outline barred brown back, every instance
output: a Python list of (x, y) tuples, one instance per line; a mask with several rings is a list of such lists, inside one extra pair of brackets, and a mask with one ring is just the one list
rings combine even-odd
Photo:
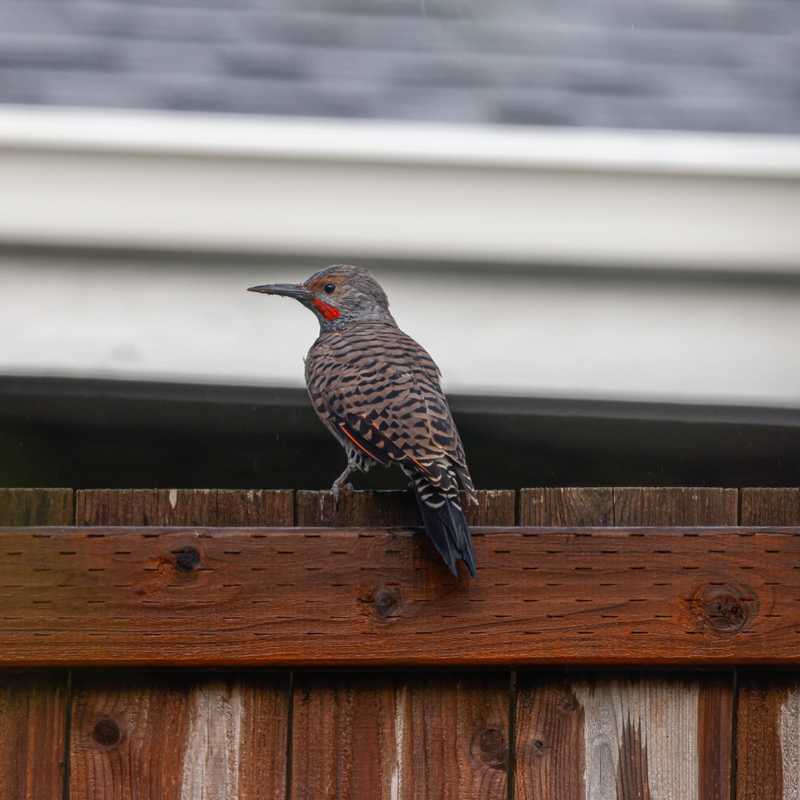
[[(420, 501), (435, 511), (452, 504), (460, 511), (458, 488), (463, 488), (471, 497), (474, 493), (462, 444), (440, 384), (440, 373), (430, 355), (416, 342), (390, 322), (355, 322), (343, 327), (323, 332), (310, 351), (306, 363), (306, 379), (312, 403), (318, 415), (345, 448), (355, 447), (351, 435), (360, 441), (378, 463), (397, 463), (412, 480)], [(460, 546), (454, 555), (460, 557)]]

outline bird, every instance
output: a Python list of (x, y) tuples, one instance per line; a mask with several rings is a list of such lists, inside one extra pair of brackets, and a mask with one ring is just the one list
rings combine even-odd
[(476, 562), (468, 524), (460, 499), (460, 489), (470, 503), (477, 504), (477, 495), (466, 461), (464, 448), (441, 385), (441, 372), (427, 351), (399, 328), (390, 311), (386, 293), (368, 269), (339, 263), (318, 271), (301, 284), (268, 284), (250, 287), (248, 291), (294, 299), (315, 314), (321, 331), (305, 358), (305, 378), (312, 406), (319, 418), (346, 451), (347, 465), (330, 487), (336, 502), (353, 471), (367, 472), (376, 465), (400, 467), (415, 495), (425, 531), (452, 574), (458, 576), (458, 562), (463, 561), (472, 577), (476, 576)]

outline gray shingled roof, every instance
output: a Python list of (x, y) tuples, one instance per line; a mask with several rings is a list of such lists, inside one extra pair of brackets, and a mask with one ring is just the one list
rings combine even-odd
[(787, 0), (455, 0), (0, 0), (0, 103), (13, 103), (492, 123), (800, 133), (800, 3)]

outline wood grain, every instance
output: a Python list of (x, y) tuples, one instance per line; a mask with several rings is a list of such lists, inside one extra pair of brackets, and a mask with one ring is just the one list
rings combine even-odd
[(733, 781), (734, 682), (734, 672), (729, 670), (716, 674), (704, 674), (700, 680), (697, 736), (699, 777), (698, 794), (699, 800), (730, 800)]
[(66, 715), (67, 695), (65, 676), (62, 672), (32, 673), (22, 674), (10, 672), (0, 672), (0, 797), (18, 800), (37, 800), (61, 797), (65, 754)]
[(741, 525), (800, 525), (800, 488), (743, 488), (741, 492)]
[[(745, 670), (740, 672), (737, 723), (737, 800), (796, 800), (800, 795), (800, 678), (796, 673), (786, 674)], [(741, 516), (743, 525), (776, 524), (785, 525), (800, 524), (800, 490), (795, 488), (746, 488), (741, 490)], [(796, 582), (786, 590), (800, 597)]]
[[(691, 679), (642, 675), (613, 677), (594, 676), (567, 681), (563, 677), (521, 671), (517, 698), (515, 792), (516, 800), (605, 800), (673, 798), (683, 800), (730, 800), (733, 671)], [(522, 490), (520, 520), (527, 524), (604, 526), (618, 523), (647, 526), (698, 524), (727, 524), (736, 523), (736, 491), (697, 489), (583, 489)], [(668, 583), (677, 594), (652, 611), (653, 619), (673, 619), (686, 637), (713, 637), (725, 627), (746, 631), (734, 609), (744, 612), (752, 594), (740, 585), (734, 568), (727, 582), (713, 580), (678, 589), (678, 573), (698, 576), (699, 566), (675, 541), (654, 546), (651, 557), (627, 565), (628, 577), (617, 579), (631, 592), (625, 604), (621, 598), (599, 614), (594, 629), (603, 631), (597, 642), (598, 651), (609, 647), (609, 625), (631, 603), (644, 611), (648, 593)], [(651, 653), (654, 641), (649, 621), (630, 628), (631, 645)], [(702, 559), (715, 569), (727, 562), (729, 551), (701, 538)], [(675, 576), (655, 578), (653, 571), (662, 557), (680, 552)], [(583, 577), (592, 595), (611, 580), (596, 568)], [(664, 535), (657, 527), (638, 530), (638, 544), (650, 543)], [(618, 549), (601, 547), (607, 557), (632, 554), (637, 544), (629, 540)], [(682, 602), (706, 620), (694, 627), (679, 611)], [(582, 544), (571, 545), (570, 556)], [(584, 531), (591, 541), (595, 532)], [(682, 636), (675, 630), (676, 644)]]
[[(787, 736), (792, 727), (786, 724), (786, 717), (791, 718), (791, 710), (800, 694), (800, 686), (773, 674), (752, 674), (740, 678), (737, 720), (737, 800), (792, 800), (799, 796), (796, 782), (793, 792), (791, 772), (796, 764), (797, 730), (793, 731), (795, 737)], [(784, 776), (784, 767), (790, 775)], [(798, 776), (795, 768), (795, 782)]]
[(558, 527), (606, 527), (614, 524), (614, 500), (613, 489), (600, 487), (598, 488), (533, 488), (520, 490), (520, 525)]
[(131, 674), (104, 676), (85, 672), (78, 677), (73, 707), (70, 800), (227, 800), (234, 797), (243, 800), (282, 800), (285, 787), (288, 676), (262, 675), (210, 676), (182, 673), (170, 674)]
[[(337, 506), (330, 491), (307, 491), (301, 490), (296, 493), (296, 524), (301, 527), (351, 527), (355, 526), (372, 527), (419, 527), (421, 523), (413, 493), (406, 491), (342, 491)], [(464, 507), (468, 522), (472, 526), (514, 526), (516, 519), (516, 493), (512, 490), (479, 490), (478, 495), (478, 506), (464, 502)]]
[(295, 687), (292, 800), (357, 800), (364, 797), (379, 800), (462, 800), (505, 800), (508, 757), (508, 676), (499, 674), (430, 673), (413, 677), (378, 674), (346, 675), (318, 673), (300, 674)]
[(614, 524), (618, 526), (691, 526), (736, 525), (738, 521), (738, 491), (734, 489), (677, 487), (614, 487)]
[[(230, 800), (283, 800), (285, 795), (289, 714), (289, 675), (277, 673), (222, 675), (195, 673), (124, 673), (99, 676), (95, 673), (80, 673), (73, 705), (70, 794), (71, 800)], [(150, 536), (150, 525), (293, 525), (295, 500), (291, 491), (173, 490), (99, 490), (78, 492), (77, 512), (82, 525), (112, 524), (141, 526), (143, 540)], [(209, 650), (215, 647), (205, 627), (204, 602), (184, 602), (187, 583), (172, 585), (172, 598), (188, 612), (187, 617), (172, 616), (170, 624), (178, 638), (188, 629), (204, 639)], [(158, 559), (141, 569), (142, 583), (137, 583), (129, 564), (121, 568), (109, 593), (119, 592), (125, 584), (143, 589), (142, 602), (147, 604), (148, 588), (165, 567)], [(202, 576), (199, 552), (194, 543), (167, 554), (176, 572), (186, 578)], [(111, 552), (112, 559), (127, 559), (124, 545), (116, 543)], [(87, 539), (96, 540), (101, 535), (96, 528), (87, 527)], [(230, 628), (238, 623), (226, 614), (223, 624)], [(118, 623), (134, 628), (121, 611)], [(79, 590), (75, 597), (83, 597), (90, 606), (88, 595)], [(112, 649), (114, 645), (100, 640), (97, 645)], [(98, 599), (98, 606), (115, 601)], [(153, 631), (138, 634), (150, 639)]]
[(69, 525), (73, 523), (73, 493), (71, 489), (0, 489), (0, 526)]
[(265, 526), (270, 525), (290, 526), (294, 524), (294, 492), (287, 490), (154, 489), (150, 490), (97, 490), (77, 490), (76, 497), (76, 524), (84, 526), (117, 525), (205, 525)]
[[(730, 685), (725, 675), (706, 675), (698, 677), (651, 676), (608, 678), (602, 676), (571, 680), (530, 672), (521, 674), (517, 719), (516, 760), (516, 799), (525, 800), (594, 800), (598, 798), (679, 798), (689, 800), (728, 800), (729, 792), (731, 724)], [(729, 743), (720, 747), (710, 746), (708, 740), (715, 735)]]
[(800, 663), (800, 605), (795, 598), (800, 551), (800, 529), (489, 529), (474, 536), (480, 573), (476, 580), (451, 578), (422, 537), (399, 530), (140, 528), (104, 528), (0, 530), (0, 665), (110, 664), (428, 664), (591, 663), (667, 664)]
[(556, 677), (521, 672), (516, 710), (515, 795), (516, 800), (583, 800), (587, 796), (584, 781), (585, 770), (584, 719), (583, 709), (569, 683)]
[[(44, 671), (0, 671), (0, 798), (12, 798), (16, 800), (37, 800), (61, 797), (66, 749), (68, 690), (67, 672), (61, 670)], [(72, 523), (72, 491), (64, 489), (0, 489), (0, 521), (6, 526), (63, 525)]]
[[(336, 798), (410, 800), (475, 798), (479, 800), (506, 800), (508, 746), (509, 674), (450, 674), (439, 671), (411, 675), (331, 673), (298, 673), (294, 697), (292, 799)], [(335, 508), (329, 493), (298, 492), (297, 519), (303, 525), (419, 525), (416, 504), (407, 492), (346, 492)], [(405, 605), (401, 584), (388, 575), (384, 583), (380, 572), (362, 564), (359, 578), (362, 616), (392, 626)], [(478, 506), (467, 509), (471, 525), (515, 523), (515, 492), (481, 491)], [(415, 536), (415, 545), (428, 554), (416, 569), (420, 579), (433, 582), (442, 576), (439, 563), (422, 536)], [(350, 557), (337, 550), (333, 559), (347, 561)], [(330, 605), (338, 611), (339, 599)]]

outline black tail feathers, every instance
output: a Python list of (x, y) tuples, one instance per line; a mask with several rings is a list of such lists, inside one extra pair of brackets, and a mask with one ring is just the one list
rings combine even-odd
[[(458, 577), (457, 560), (464, 561), (472, 577), (476, 576), (476, 566), (469, 528), (462, 508), (455, 501), (448, 498), (443, 494), (437, 494), (430, 498), (438, 507), (430, 505), (420, 498), (420, 490), (415, 490), (417, 502), (427, 534), (452, 573)], [(431, 490), (426, 487), (426, 494)]]

